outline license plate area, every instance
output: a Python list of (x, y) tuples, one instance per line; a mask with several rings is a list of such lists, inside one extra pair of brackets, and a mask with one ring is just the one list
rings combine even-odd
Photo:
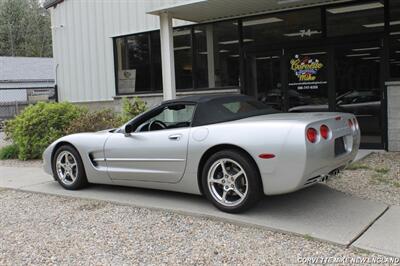
[(346, 153), (346, 148), (345, 146), (344, 137), (340, 137), (340, 138), (335, 139), (335, 146), (334, 148), (335, 156), (339, 156)]

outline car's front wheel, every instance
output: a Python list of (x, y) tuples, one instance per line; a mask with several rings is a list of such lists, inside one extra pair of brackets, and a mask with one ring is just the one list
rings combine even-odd
[(202, 176), (202, 184), (204, 193), (211, 202), (219, 209), (226, 212), (236, 213), (244, 211), (254, 206), (259, 200), (262, 194), (262, 186), (260, 177), (256, 167), (257, 167), (246, 154), (238, 150), (224, 150), (216, 153), (209, 158), (205, 164)]
[(52, 164), (53, 172), (55, 178), (59, 183), (60, 185), (69, 190), (75, 190), (80, 189), (84, 187), (88, 184), (82, 160), (79, 154), (75, 148), (69, 145), (64, 145), (59, 147), (55, 153)]

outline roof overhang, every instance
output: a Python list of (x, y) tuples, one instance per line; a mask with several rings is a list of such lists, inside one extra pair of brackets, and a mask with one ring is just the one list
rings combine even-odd
[(173, 18), (192, 22), (201, 23), (239, 17), (262, 14), (308, 7), (324, 5), (333, 3), (348, 2), (353, 0), (245, 0), (193, 0), (182, 3), (164, 7), (147, 12), (148, 14), (159, 15), (162, 13), (169, 13)]
[(48, 0), (44, 3), (43, 7), (46, 9), (51, 8), (49, 7), (54, 7), (60, 3), (64, 1), (65, 0)]

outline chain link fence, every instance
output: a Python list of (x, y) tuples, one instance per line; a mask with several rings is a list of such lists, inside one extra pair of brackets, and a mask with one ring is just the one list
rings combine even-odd
[(4, 127), (4, 122), (5, 120), (14, 118), (17, 115), (26, 107), (31, 104), (34, 104), (40, 101), (45, 102), (56, 101), (57, 97), (57, 88), (55, 87), (53, 88), (46, 88), (24, 89), (0, 89), (0, 131), (2, 131)]

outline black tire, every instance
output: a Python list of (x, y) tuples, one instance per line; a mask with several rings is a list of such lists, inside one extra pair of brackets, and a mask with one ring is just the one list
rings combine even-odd
[[(219, 209), (225, 212), (234, 213), (244, 212), (257, 204), (262, 196), (263, 192), (261, 179), (256, 165), (245, 153), (239, 150), (227, 149), (218, 152), (209, 157), (204, 166), (202, 173), (202, 185), (203, 191), (208, 200), (209, 200)], [(212, 192), (208, 184), (208, 178), (211, 167), (216, 170), (218, 166), (213, 167), (222, 159), (229, 159), (239, 164), (247, 177), (247, 194), (241, 198), (237, 205), (233, 206), (228, 206), (221, 204), (218, 200), (214, 198), (216, 192)], [(229, 188), (221, 183), (216, 185), (218, 189), (222, 186), (221, 194), (224, 189), (222, 187)], [(231, 195), (235, 195), (233, 191)]]
[[(88, 183), (83, 163), (81, 157), (76, 149), (70, 145), (64, 145), (59, 147), (56, 151), (52, 160), (52, 168), (54, 177), (58, 182), (61, 186), (68, 190), (78, 190), (87, 187)], [(67, 153), (71, 154), (76, 162), (76, 165), (75, 167), (72, 167), (73, 171), (74, 171), (76, 166), (77, 172), (76, 172), (76, 177), (73, 182), (68, 183), (63, 181), (59, 175), (62, 174), (58, 172), (56, 164), (58, 158), (61, 153)]]

